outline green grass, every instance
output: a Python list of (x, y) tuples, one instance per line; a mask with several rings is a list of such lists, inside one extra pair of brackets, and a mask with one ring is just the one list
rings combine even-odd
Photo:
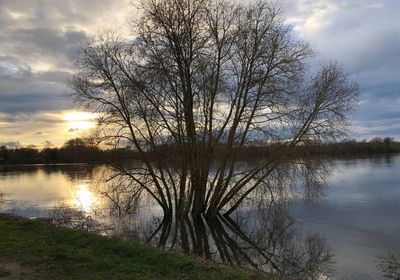
[(162, 252), (154, 248), (129, 241), (108, 238), (85, 232), (54, 227), (43, 221), (23, 219), (0, 214), (0, 278), (13, 279), (23, 276), (23, 279), (205, 279), (209, 280), (216, 279), (274, 279), (270, 276), (233, 267), (220, 265), (197, 260), (169, 252)]

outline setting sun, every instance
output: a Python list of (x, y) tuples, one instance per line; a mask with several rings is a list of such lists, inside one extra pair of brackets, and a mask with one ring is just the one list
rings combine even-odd
[(86, 112), (69, 112), (64, 114), (63, 119), (67, 122), (66, 125), (68, 129), (86, 129), (91, 128), (95, 126), (95, 121), (96, 115), (92, 113)]
[(400, 280), (400, 210), (400, 0), (104, 0), (0, 0), (0, 280), (22, 278), (43, 279), (133, 278), (202, 279), (238, 278)]

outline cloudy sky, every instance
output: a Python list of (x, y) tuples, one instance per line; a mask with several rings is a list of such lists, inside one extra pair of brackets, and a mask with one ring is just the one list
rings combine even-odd
[[(26, 145), (33, 144), (41, 147), (47, 140), (57, 146), (62, 145), (67, 139), (80, 135), (94, 124), (91, 114), (75, 113), (83, 110), (76, 107), (70, 100), (67, 82), (73, 73), (73, 62), (77, 55), (80, 43), (86, 38), (103, 30), (116, 29), (127, 32), (127, 24), (136, 13), (127, 0), (0, 0), (0, 143), (9, 143), (9, 145)], [(298, 35), (311, 43), (318, 52), (316, 61), (337, 60), (344, 64), (350, 74), (362, 84), (363, 88), (358, 112), (353, 118), (352, 136), (359, 139), (377, 136), (392, 136), (400, 140), (400, 0), (281, 0), (284, 14)]]

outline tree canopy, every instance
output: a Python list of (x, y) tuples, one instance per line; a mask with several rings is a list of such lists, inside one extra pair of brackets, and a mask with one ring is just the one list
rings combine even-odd
[[(131, 187), (144, 190), (162, 207), (166, 215), (204, 214), (214, 216), (220, 212), (231, 213), (258, 189), (274, 190), (270, 180), (288, 152), (296, 146), (310, 139), (326, 140), (340, 136), (344, 131), (348, 116), (357, 101), (359, 90), (358, 84), (350, 79), (337, 63), (325, 63), (314, 74), (309, 72), (313, 50), (308, 43), (298, 39), (282, 16), (279, 5), (261, 0), (247, 4), (227, 1), (195, 0), (148, 0), (140, 6), (140, 19), (132, 24), (132, 36), (126, 40), (111, 31), (91, 39), (83, 48), (77, 63), (77, 72), (72, 82), (76, 99), (100, 115), (98, 138), (116, 145), (130, 145), (140, 153), (141, 167), (132, 168), (115, 164), (120, 175), (129, 178)], [(276, 153), (247, 168), (238, 168), (237, 152), (255, 139), (282, 144)], [(167, 144), (176, 150), (174, 164), (167, 157), (149, 158), (149, 152), (161, 154)]]

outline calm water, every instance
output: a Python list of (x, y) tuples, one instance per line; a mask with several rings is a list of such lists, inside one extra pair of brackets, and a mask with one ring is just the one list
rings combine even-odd
[[(318, 200), (316, 205), (311, 206), (298, 199), (290, 203), (289, 210), (295, 221), (293, 227), (303, 235), (316, 234), (327, 243), (333, 256), (334, 279), (382, 279), (381, 273), (377, 268), (381, 258), (392, 252), (400, 252), (400, 155), (389, 157), (378, 157), (365, 159), (337, 160), (333, 162), (333, 172), (328, 179), (328, 184), (324, 190), (325, 195)], [(54, 215), (54, 209), (67, 208), (78, 209), (103, 224), (113, 224), (113, 217), (104, 211), (110, 206), (109, 201), (97, 191), (102, 167), (96, 167), (85, 165), (63, 165), (51, 166), (36, 165), (32, 166), (0, 166), (0, 203), (0, 211), (30, 217), (44, 217)], [(148, 223), (156, 216), (157, 207), (147, 206), (140, 216)], [(132, 223), (131, 230), (132, 235), (146, 239), (151, 235), (135, 229), (138, 225)], [(143, 218), (143, 213), (154, 213), (150, 216)], [(245, 219), (254, 219), (255, 215), (247, 215)], [(221, 225), (208, 226), (212, 229), (216, 229)], [(252, 221), (254, 225), (259, 221)]]

